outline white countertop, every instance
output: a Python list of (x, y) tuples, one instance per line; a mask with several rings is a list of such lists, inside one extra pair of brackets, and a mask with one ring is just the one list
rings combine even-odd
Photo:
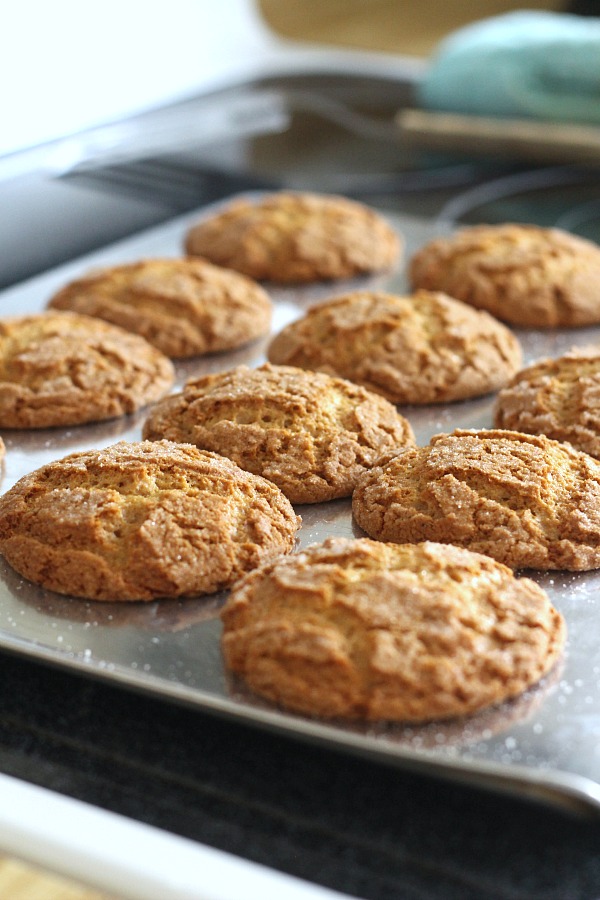
[(422, 68), (423, 61), (384, 53), (367, 53), (300, 44), (280, 39), (268, 29), (252, 0), (228, 0), (224, 4), (206, 0), (172, 0), (167, 4), (154, 4), (139, 0), (105, 0), (100, 9), (74, 0), (56, 0), (50, 5), (41, 0), (22, 0), (5, 11), (3, 32), (6, 37), (0, 59), (0, 117), (0, 158), (213, 89), (269, 74), (320, 69), (380, 75), (392, 79)]

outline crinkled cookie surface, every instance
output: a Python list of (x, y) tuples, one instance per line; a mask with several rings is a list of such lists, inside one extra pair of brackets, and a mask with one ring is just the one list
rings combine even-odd
[(402, 251), (402, 240), (380, 214), (364, 205), (340, 196), (281, 192), (255, 200), (240, 199), (230, 204), (221, 212), (199, 222), (190, 228), (185, 239), (185, 249), (188, 254), (202, 257), (216, 264), (236, 270), (258, 280), (286, 283), (307, 283), (325, 280), (350, 278), (364, 273), (375, 272), (393, 267), (399, 261)]
[(181, 392), (169, 397), (152, 407), (142, 432), (146, 439), (181, 441), (228, 456), (243, 468), (270, 479), (295, 503), (315, 503), (350, 495), (359, 476), (384, 454), (414, 442), (413, 432), (407, 420), (385, 399), (345, 380), (292, 367), (264, 365), (254, 370), (243, 366), (228, 371), (190, 380)]
[(304, 552), (265, 563), (236, 585), (223, 610), (223, 653), (227, 667), (242, 678), (255, 693), (290, 710), (313, 716), (414, 722), (463, 715), (518, 695), (548, 672), (563, 651), (565, 623), (540, 587), (527, 578), (517, 579), (510, 569), (484, 556), (456, 547), (431, 543), (400, 545), (372, 541), (339, 539), (310, 547)]
[(241, 575), (271, 555), (291, 551), (300, 522), (286, 498), (272, 483), (242, 470), (226, 458), (189, 446), (159, 442), (120, 443), (101, 450), (79, 452), (48, 464), (21, 479), (0, 498), (0, 551), (17, 573), (51, 591), (97, 600), (122, 601), (202, 595), (226, 589)]
[(487, 311), (505, 322), (527, 327), (571, 327), (600, 322), (600, 247), (593, 242), (558, 229), (549, 229), (531, 225), (509, 223), (500, 225), (479, 225), (462, 229), (450, 237), (435, 239), (422, 247), (413, 256), (409, 265), (409, 277), (412, 288), (442, 291), (473, 306)]
[(499, 430), (461, 431), (434, 436), (428, 446), (406, 450), (362, 476), (353, 495), (354, 520), (371, 538), (402, 543), (428, 540), (456, 544), (487, 555), (514, 568), (585, 570), (600, 567), (600, 461), (565, 444), (544, 437)]
[(595, 457), (600, 457), (600, 347), (577, 348), (555, 359), (543, 359), (521, 370), (498, 395), (494, 412), (494, 424), (498, 428), (543, 435), (556, 440), (570, 442), (574, 447)]
[(103, 420), (130, 413), (166, 395), (174, 382), (174, 369), (170, 360), (142, 338), (98, 319), (67, 312), (51, 312), (46, 314), (0, 319), (0, 427), (24, 429), (74, 425)]
[(197, 259), (161, 258), (144, 260), (92, 272), (67, 284), (50, 299), (49, 306), (55, 309), (70, 310), (104, 319), (142, 336), (170, 358), (183, 358), (237, 348), (268, 333), (271, 323), (272, 303), (263, 288), (244, 276)]
[(412, 296), (398, 296), (387, 293), (360, 291), (313, 306), (304, 317), (289, 325), (273, 338), (268, 349), (268, 358), (273, 363), (291, 365), (325, 372), (354, 381), (398, 404), (422, 404), (453, 401), (479, 396), (503, 387), (520, 366), (522, 359), (521, 348), (516, 338), (506, 327), (489, 315), (440, 293), (421, 291)]

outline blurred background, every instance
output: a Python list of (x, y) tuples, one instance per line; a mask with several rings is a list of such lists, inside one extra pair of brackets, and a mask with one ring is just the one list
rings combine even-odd
[[(425, 3), (420, 0), (306, 0), (257, 0), (258, 6), (265, 20), (275, 32), (287, 38), (374, 51), (381, 51), (426, 57), (433, 52), (440, 40), (456, 29), (476, 20), (498, 15), (521, 8), (566, 12), (574, 12), (573, 4), (565, 0), (532, 0), (522, 3), (499, 0), (479, 0), (475, 3), (465, 0)], [(582, 13), (584, 4), (578, 3), (577, 13)], [(597, 2), (587, 3), (590, 12)]]
[[(207, 0), (171, 0), (170, 4), (109, 0), (96, 8), (71, 0), (25, 0), (5, 10), (0, 75), (5, 88), (0, 97), (0, 202), (5, 213), (0, 222), (0, 287), (9, 285), (139, 230), (242, 190), (286, 187), (340, 193), (405, 213), (454, 221), (503, 217), (561, 223), (594, 237), (597, 233), (597, 179), (575, 171), (534, 175), (530, 206), (489, 205), (490, 197), (528, 192), (527, 179), (497, 185), (498, 177), (519, 175), (525, 165), (586, 163), (570, 138), (558, 148), (521, 144), (518, 152), (504, 140), (476, 148), (469, 142), (458, 151), (443, 137), (442, 154), (418, 143), (415, 128), (400, 127), (397, 113), (419, 106), (414, 94), (442, 40), (475, 19), (483, 21), (520, 9), (516, 3), (493, 0), (423, 3), (418, 0), (230, 0), (223, 5)], [(533, 12), (595, 14), (598, 1), (546, 2), (531, 0), (526, 7)], [(463, 197), (465, 190), (493, 181), (491, 188)], [(593, 135), (594, 162), (599, 158), (597, 135)], [(547, 191), (550, 177), (552, 198), (539, 192)], [(588, 205), (580, 210), (583, 195)]]

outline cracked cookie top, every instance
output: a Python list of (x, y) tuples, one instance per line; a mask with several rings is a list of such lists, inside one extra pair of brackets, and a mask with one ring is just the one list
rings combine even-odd
[(74, 425), (104, 420), (130, 413), (166, 395), (174, 383), (174, 369), (170, 360), (141, 337), (92, 317), (72, 313), (53, 312), (45, 314), (0, 319), (0, 427), (28, 429)]
[(82, 451), (50, 463), (19, 480), (0, 500), (0, 551), (19, 574), (49, 590), (94, 600), (123, 601), (203, 595), (228, 588), (235, 580), (269, 556), (292, 550), (300, 523), (289, 502), (273, 483), (244, 471), (226, 458), (189, 446), (164, 442), (121, 442), (100, 450)]
[(494, 412), (494, 423), (496, 427), (534, 434), (543, 434), (552, 439), (569, 442), (575, 447), (595, 457), (600, 457), (600, 348), (591, 346), (583, 348), (575, 348), (558, 358), (540, 360), (518, 372), (498, 395)]
[(355, 521), (371, 538), (402, 543), (428, 540), (456, 544), (487, 555), (514, 568), (585, 570), (600, 567), (600, 461), (565, 444), (544, 437), (499, 430), (461, 431), (434, 436), (428, 446), (405, 450), (362, 476), (352, 497)]
[(226, 666), (243, 679), (254, 692), (282, 706), (307, 715), (415, 722), (463, 715), (516, 696), (545, 675), (561, 655), (565, 639), (565, 621), (540, 587), (528, 578), (517, 579), (510, 569), (487, 557), (454, 546), (431, 543), (400, 545), (367, 540), (329, 540), (295, 555), (270, 561), (254, 570), (235, 587), (222, 611), (223, 627), (222, 647)]
[(508, 223), (500, 225), (480, 225), (462, 229), (450, 237), (434, 239), (415, 253), (409, 264), (409, 277), (412, 288), (442, 291), (475, 307), (486, 310), (505, 322), (527, 327), (572, 327), (600, 322), (600, 247), (593, 242), (560, 230), (529, 225)]
[(67, 284), (51, 298), (48, 305), (53, 309), (70, 310), (104, 319), (140, 335), (171, 358), (183, 358), (237, 348), (268, 333), (271, 324), (272, 304), (264, 289), (247, 277), (200, 260), (181, 258), (161, 258), (144, 260), (94, 271)]
[(510, 330), (489, 315), (440, 293), (421, 291), (412, 296), (398, 296), (387, 293), (360, 291), (319, 304), (310, 309), (305, 316), (284, 328), (270, 343), (267, 356), (271, 362), (321, 371), (354, 381), (398, 404), (422, 404), (453, 401), (483, 395), (504, 386), (521, 365), (522, 357), (520, 345)]
[(256, 279), (282, 283), (308, 283), (324, 280), (348, 278), (393, 267), (401, 256), (402, 240), (380, 214), (364, 205), (340, 196), (281, 192), (270, 194), (258, 200), (240, 199), (231, 203), (222, 211), (199, 222), (190, 228), (185, 238), (185, 252), (235, 270)]
[(407, 420), (385, 399), (345, 380), (293, 367), (264, 365), (254, 370), (241, 365), (233, 370), (189, 380), (181, 393), (171, 395), (152, 407), (142, 432), (146, 439), (182, 441), (228, 456), (244, 469), (262, 475), (277, 484), (293, 503), (314, 503), (350, 495), (359, 476), (384, 454), (414, 442), (413, 432)]

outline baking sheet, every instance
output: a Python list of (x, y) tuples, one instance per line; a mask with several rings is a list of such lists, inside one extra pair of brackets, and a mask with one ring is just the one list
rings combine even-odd
[[(600, 605), (600, 572), (532, 574), (567, 620), (569, 637), (564, 659), (547, 678), (519, 698), (464, 719), (415, 726), (329, 723), (285, 713), (255, 698), (228, 677), (221, 664), (219, 611), (225, 596), (128, 604), (89, 602), (44, 591), (19, 577), (0, 557), (0, 648), (66, 667), (165, 698), (373, 758), (555, 802), (580, 811), (600, 813)], [(156, 256), (180, 256), (183, 236), (189, 224), (214, 211), (215, 206), (187, 215), (41, 275), (0, 294), (0, 315), (13, 315), (41, 311), (58, 286), (94, 267)], [(125, 418), (67, 429), (3, 432), (7, 450), (1, 489), (7, 490), (28, 471), (71, 452), (140, 438), (146, 410)], [(312, 303), (362, 287), (404, 293), (406, 285), (402, 271), (391, 274), (313, 287), (269, 290), (275, 305), (273, 333), (303, 313)], [(419, 445), (427, 444), (432, 434), (457, 428), (491, 427), (494, 396), (443, 406), (399, 407), (412, 424)], [(330, 536), (351, 537), (363, 534), (352, 522), (350, 498), (323, 504), (295, 507), (304, 520), (298, 541), (301, 548)], [(527, 363), (544, 355), (558, 355), (570, 347), (600, 340), (600, 327), (563, 331), (517, 331)], [(191, 375), (222, 370), (238, 364), (260, 365), (269, 338), (237, 351), (178, 363), (176, 391)], [(384, 213), (405, 239), (407, 256), (439, 232), (426, 220)]]

